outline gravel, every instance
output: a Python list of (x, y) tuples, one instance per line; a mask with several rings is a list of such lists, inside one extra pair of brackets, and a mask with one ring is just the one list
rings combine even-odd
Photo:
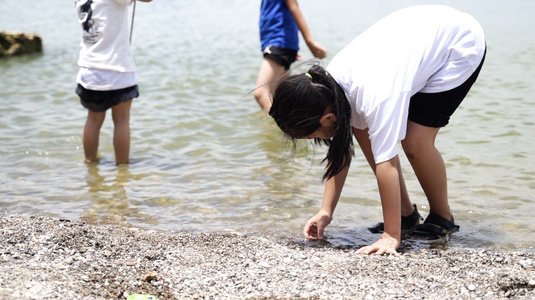
[(163, 299), (504, 299), (535, 299), (535, 254), (527, 251), (498, 251), (482, 249), (429, 249), (406, 252), (397, 256), (357, 255), (354, 249), (335, 249), (331, 247), (308, 247), (295, 243), (283, 242), (257, 235), (221, 233), (171, 233), (114, 226), (96, 226), (80, 221), (62, 220), (39, 216), (29, 217), (0, 217), (0, 299), (125, 299), (133, 293), (153, 295)]

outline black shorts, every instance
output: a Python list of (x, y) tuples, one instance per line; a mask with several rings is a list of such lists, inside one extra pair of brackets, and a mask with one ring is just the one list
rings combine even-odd
[(128, 101), (139, 96), (139, 91), (137, 85), (117, 90), (101, 91), (89, 90), (78, 84), (76, 88), (76, 93), (80, 98), (82, 106), (92, 111), (96, 112), (100, 112), (105, 111), (110, 108), (122, 102)]
[(285, 48), (277, 47), (269, 45), (263, 50), (263, 54), (264, 58), (269, 58), (274, 60), (281, 65), (285, 67), (285, 71), (289, 69), (291, 64), (296, 61), (297, 55), (297, 51), (295, 50)]
[(409, 114), (408, 119), (418, 124), (430, 127), (443, 127), (448, 124), (450, 118), (468, 93), (479, 74), (486, 56), (486, 51), (480, 64), (473, 74), (461, 85), (451, 90), (437, 93), (417, 93), (411, 97), (409, 108)]

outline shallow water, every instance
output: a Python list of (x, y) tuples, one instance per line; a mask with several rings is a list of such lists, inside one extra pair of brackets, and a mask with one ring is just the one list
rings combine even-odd
[[(251, 94), (261, 59), (257, 25), (260, 2), (243, 0), (159, 1), (137, 4), (133, 41), (133, 50), (140, 77), (141, 97), (135, 100), (132, 109), (132, 163), (128, 166), (115, 166), (112, 139), (113, 124), (109, 115), (101, 131), (99, 164), (83, 164), (82, 130), (86, 114), (74, 92), (80, 32), (73, 2), (38, 2), (26, 0), (6, 0), (0, 11), (0, 29), (33, 32), (44, 37), (44, 53), (0, 60), (0, 98), (2, 102), (0, 125), (0, 211), (4, 214), (28, 215), (37, 214), (104, 224), (112, 223), (165, 230), (258, 232), (302, 243), (301, 227), (319, 208), (323, 190), (321, 179), (324, 150), (310, 146), (288, 162), (285, 141), (276, 126), (258, 107)], [(534, 21), (535, 2), (527, 0), (507, 1), (442, 1), (473, 14), (486, 29), (489, 51), (480, 78), (448, 126), (440, 134), (437, 142), (447, 164), (451, 205), (461, 229), (445, 246), (499, 248), (531, 248), (535, 246), (535, 225), (532, 219), (535, 198), (534, 111), (535, 46)], [(365, 229), (383, 219), (375, 179), (358, 150), (333, 222), (328, 228), (328, 246), (348, 248), (361, 246), (377, 239)], [(324, 64), (356, 35), (379, 18), (394, 10), (420, 1), (330, 1), (328, 8), (321, 0), (300, 2), (315, 38), (330, 50)], [(427, 210), (425, 199), (406, 160), (402, 157), (408, 188), (424, 217)], [(404, 248), (419, 247), (421, 241), (408, 239)], [(303, 43), (301, 54), (305, 60), (312, 56)]]

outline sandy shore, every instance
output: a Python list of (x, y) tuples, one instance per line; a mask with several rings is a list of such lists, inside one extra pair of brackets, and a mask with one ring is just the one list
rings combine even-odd
[(95, 226), (79, 221), (60, 220), (43, 217), (1, 217), (0, 222), (0, 299), (125, 299), (133, 293), (154, 295), (162, 299), (436, 299), (535, 299), (535, 254), (520, 252), (501, 252), (478, 249), (448, 250), (428, 250), (405, 253), (399, 256), (371, 256), (357, 255), (354, 250), (344, 250), (328, 248), (311, 248), (279, 243), (264, 237), (233, 234), (206, 234), (168, 233), (110, 226)]

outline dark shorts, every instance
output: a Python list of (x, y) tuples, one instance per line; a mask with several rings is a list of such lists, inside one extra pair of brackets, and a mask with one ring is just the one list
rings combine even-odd
[(138, 97), (139, 93), (138, 86), (136, 85), (122, 89), (105, 91), (101, 91), (89, 90), (78, 84), (76, 88), (76, 94), (80, 97), (82, 106), (92, 111), (96, 112), (100, 112), (105, 111), (110, 108), (122, 102), (128, 101)]
[(437, 93), (417, 93), (411, 97), (409, 109), (409, 114), (408, 119), (418, 124), (430, 127), (443, 127), (448, 124), (450, 118), (468, 93), (478, 76), (485, 60), (486, 52), (480, 64), (473, 74), (461, 85), (451, 90)]
[(295, 50), (285, 48), (277, 47), (269, 45), (263, 50), (263, 54), (264, 58), (269, 58), (274, 60), (281, 65), (287, 70), (289, 69), (291, 64), (296, 61), (297, 55), (297, 51)]

